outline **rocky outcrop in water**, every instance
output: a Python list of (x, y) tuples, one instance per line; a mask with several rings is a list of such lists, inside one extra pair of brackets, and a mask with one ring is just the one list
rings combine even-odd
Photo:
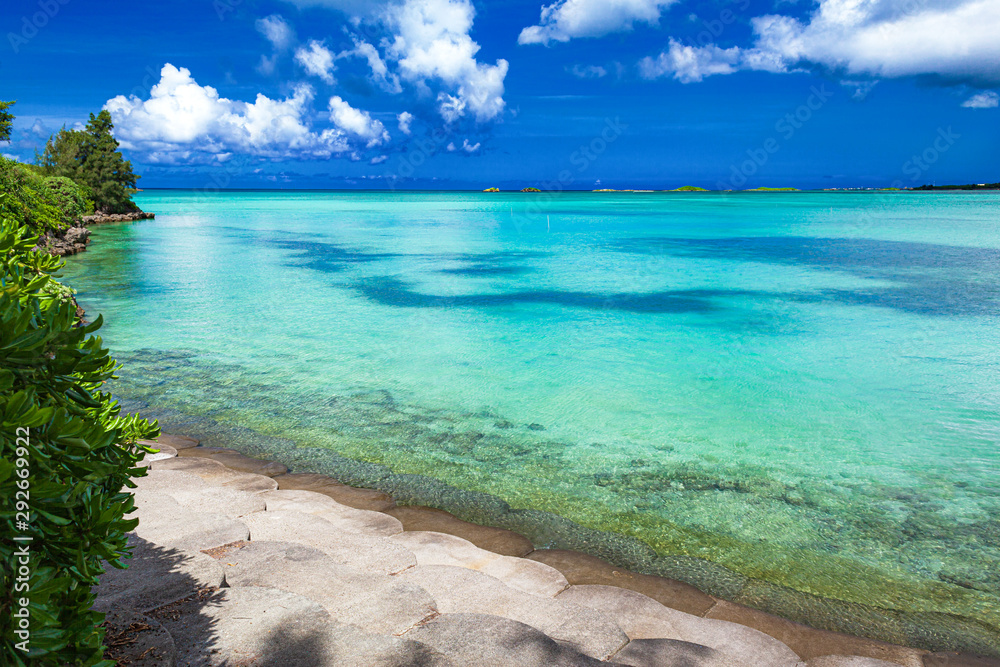
[(52, 255), (59, 256), (72, 255), (84, 251), (89, 242), (90, 230), (81, 225), (70, 227), (61, 231), (52, 231), (48, 232), (40, 238), (35, 250), (45, 250)]
[(84, 225), (112, 222), (125, 222), (142, 220), (155, 218), (155, 214), (141, 211), (118, 214), (112, 214), (96, 213), (93, 215), (83, 217), (82, 221)]

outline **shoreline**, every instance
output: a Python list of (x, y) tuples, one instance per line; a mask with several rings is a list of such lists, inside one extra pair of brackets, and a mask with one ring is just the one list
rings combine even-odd
[[(1000, 666), (1000, 653), (988, 633), (958, 633), (934, 619), (944, 614), (900, 612), (815, 596), (745, 577), (716, 564), (694, 558), (678, 557), (677, 577), (629, 566), (625, 547), (633, 538), (594, 531), (552, 514), (555, 521), (578, 528), (577, 540), (567, 535), (539, 543), (537, 535), (524, 535), (502, 521), (469, 521), (443, 507), (413, 502), (415, 497), (400, 497), (379, 489), (344, 482), (334, 475), (311, 471), (301, 460), (277, 460), (248, 455), (232, 448), (204, 446), (190, 436), (162, 435), (161, 443), (178, 448), (178, 456), (209, 458), (235, 471), (262, 474), (278, 481), (279, 489), (319, 491), (348, 506), (385, 513), (402, 521), (405, 530), (431, 530), (461, 537), (493, 553), (536, 560), (560, 570), (572, 584), (610, 585), (640, 592), (671, 608), (696, 615), (739, 623), (773, 636), (801, 653), (822, 651), (815, 656), (841, 652), (911, 665), (914, 652), (924, 656), (924, 665)], [(729, 586), (705, 585), (712, 576), (694, 577), (683, 566), (693, 566), (699, 560), (704, 576), (726, 570), (732, 578)], [(618, 549), (609, 550), (601, 538), (617, 543)], [(981, 662), (950, 662), (961, 656)], [(745, 579), (739, 588), (731, 586), (739, 578)], [(452, 489), (463, 497), (470, 492)]]

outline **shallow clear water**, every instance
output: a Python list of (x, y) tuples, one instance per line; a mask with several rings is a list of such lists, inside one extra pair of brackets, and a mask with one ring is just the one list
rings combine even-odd
[(105, 315), (104, 337), (126, 367), (114, 389), (155, 416), (190, 415), (386, 466), (396, 473), (417, 473), (501, 498), (515, 508), (547, 510), (588, 527), (636, 537), (658, 553), (698, 556), (745, 575), (825, 597), (911, 611), (945, 611), (1000, 625), (1000, 200), (997, 194), (637, 194), (489, 195), (477, 193), (239, 193), (143, 192), (138, 203), (157, 220), (96, 228), (90, 251), (69, 260), (66, 274), (88, 313)]

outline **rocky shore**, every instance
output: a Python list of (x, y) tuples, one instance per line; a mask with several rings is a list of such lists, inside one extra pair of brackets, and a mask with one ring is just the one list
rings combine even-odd
[(136, 221), (155, 218), (155, 214), (140, 211), (130, 213), (120, 214), (107, 214), (99, 213), (88, 216), (83, 216), (77, 224), (57, 232), (48, 232), (40, 238), (36, 250), (44, 250), (55, 256), (67, 256), (76, 254), (84, 251), (89, 243), (91, 231), (86, 226), (103, 223)]
[(141, 211), (131, 212), (132, 213), (114, 214), (97, 213), (93, 215), (83, 217), (81, 222), (85, 225), (114, 222), (125, 222), (142, 220), (155, 218), (155, 214)]
[(108, 611), (109, 658), (128, 665), (327, 665), (367, 667), (417, 665), (539, 666), (584, 665), (723, 667), (997, 667), (998, 660), (921, 650), (815, 629), (716, 598), (679, 581), (634, 573), (580, 552), (543, 547), (512, 531), (473, 524), (433, 508), (403, 506), (381, 491), (354, 488), (325, 475), (293, 472), (280, 463), (251, 458), (231, 449), (203, 447), (193, 438), (164, 435), (154, 444), (161, 452), (145, 457), (150, 470), (135, 490), (139, 526), (129, 541), (136, 547), (129, 569), (107, 571), (97, 589), (97, 610)]

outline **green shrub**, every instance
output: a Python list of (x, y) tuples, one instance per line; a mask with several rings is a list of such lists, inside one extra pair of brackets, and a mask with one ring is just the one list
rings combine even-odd
[[(75, 323), (75, 306), (51, 275), (62, 266), (60, 259), (30, 250), (36, 242), (25, 227), (6, 219), (0, 229), (0, 490), (0, 511), (2, 576), (0, 664), (14, 666), (113, 665), (103, 659), (103, 615), (90, 610), (94, 600), (91, 590), (102, 570), (103, 560), (119, 568), (126, 548), (126, 534), (138, 521), (125, 518), (134, 508), (133, 497), (123, 489), (135, 487), (131, 479), (145, 473), (137, 464), (146, 449), (136, 444), (137, 439), (157, 436), (158, 427), (133, 415), (122, 416), (117, 401), (99, 388), (119, 368), (94, 332), (102, 325), (100, 319), (84, 327)], [(27, 655), (20, 650), (14, 614), (21, 609), (21, 598), (28, 600), (30, 642)], [(14, 551), (26, 543), (30, 552), (27, 591), (21, 590)], [(30, 542), (16, 541), (17, 537), (30, 537)]]
[(41, 234), (51, 230), (63, 230), (71, 224), (74, 220), (65, 216), (53, 191), (46, 186), (44, 177), (28, 166), (0, 157), (0, 192), (7, 194), (0, 199), (0, 218), (9, 219), (26, 226), (34, 233)]
[(58, 206), (62, 212), (64, 219), (74, 221), (92, 212), (94, 207), (89, 188), (78, 184), (68, 177), (60, 176), (52, 176), (44, 179), (43, 183), (53, 194)]

